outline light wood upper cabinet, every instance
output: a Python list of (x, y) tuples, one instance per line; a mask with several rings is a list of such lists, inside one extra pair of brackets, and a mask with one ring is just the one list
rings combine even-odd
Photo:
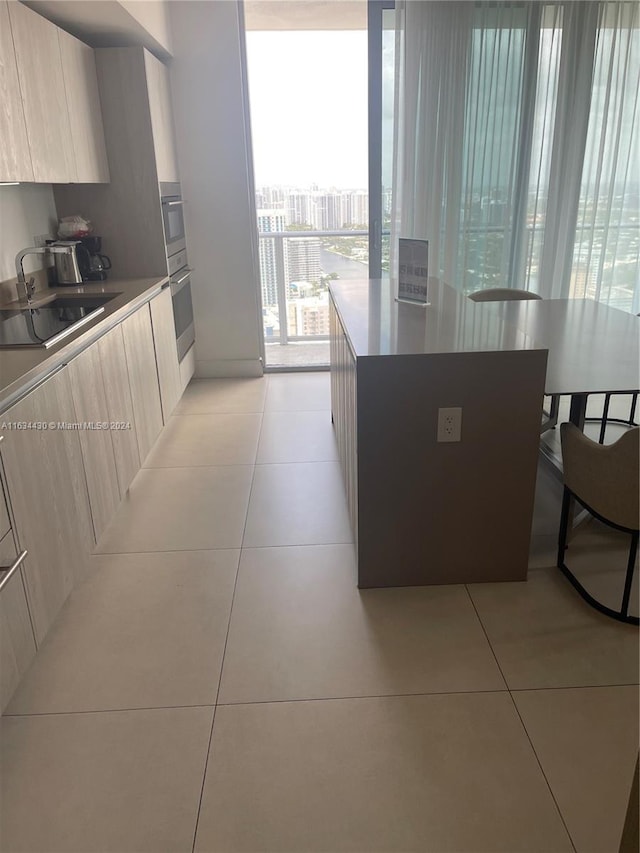
[(164, 423), (166, 424), (182, 393), (178, 359), (177, 354), (175, 329), (171, 291), (169, 286), (151, 301), (150, 305), (158, 374)]
[(149, 306), (145, 304), (142, 308), (124, 320), (122, 326), (139, 450), (142, 465), (161, 431), (163, 426), (159, 387)]
[(95, 57), (93, 49), (64, 31), (59, 30), (59, 39), (63, 74), (77, 174), (75, 179), (81, 183), (105, 183), (109, 181), (109, 172), (97, 79)]
[[(86, 576), (88, 569), (88, 557), (94, 541), (81, 448), (77, 430), (22, 429), (4, 433), (3, 456), (9, 493), (20, 546), (28, 551), (28, 557), (23, 565), (29, 603), (37, 642), (42, 640), (74, 585)], [(7, 422), (43, 423), (76, 421), (68, 370), (61, 369), (3, 414)]]
[(33, 181), (34, 177), (23, 107), (7, 3), (0, 1), (0, 181)]
[(11, 0), (8, 7), (26, 126), (33, 168), (33, 181), (49, 183), (76, 181), (77, 175), (65, 90), (65, 86), (57, 27), (20, 3)]
[(145, 51), (144, 55), (153, 138), (156, 160), (158, 182), (179, 182), (170, 91), (169, 72), (168, 68), (149, 52)]

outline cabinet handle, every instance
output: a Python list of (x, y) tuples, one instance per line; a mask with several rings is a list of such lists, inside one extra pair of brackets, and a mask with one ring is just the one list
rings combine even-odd
[(5, 402), (7, 410), (11, 406), (12, 406), (20, 402), (52, 378), (66, 367), (68, 363), (64, 362), (53, 369), (24, 391), (18, 393), (15, 398), (9, 396)]
[(13, 564), (9, 567), (5, 568), (0, 568), (0, 590), (5, 586), (27, 556), (27, 550), (23, 550), (17, 557)]

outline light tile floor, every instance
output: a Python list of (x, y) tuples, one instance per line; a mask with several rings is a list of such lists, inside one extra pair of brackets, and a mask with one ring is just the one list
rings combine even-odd
[[(554, 568), (560, 484), (544, 467), (539, 472), (528, 582), (357, 591), (353, 548), (330, 421), (328, 373), (273, 375), (260, 380), (193, 381), (92, 559), (95, 573), (74, 591), (2, 719), (2, 783), (0, 847), (3, 851), (102, 853), (370, 851), (613, 853), (618, 846), (638, 744), (638, 632), (589, 610)], [(603, 594), (619, 583), (624, 545), (617, 536), (589, 523), (572, 545), (572, 558)]]

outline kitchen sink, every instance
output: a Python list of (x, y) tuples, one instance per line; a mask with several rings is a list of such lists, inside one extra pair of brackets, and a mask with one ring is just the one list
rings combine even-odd
[(55, 296), (53, 300), (47, 302), (45, 307), (51, 307), (63, 309), (70, 308), (77, 309), (82, 308), (90, 310), (104, 305), (121, 294), (72, 294), (68, 295), (61, 295)]
[(44, 304), (26, 305), (16, 308), (0, 310), (0, 348), (19, 348), (26, 347), (49, 348), (101, 314), (104, 310), (104, 305), (121, 294), (79, 294), (59, 295)]

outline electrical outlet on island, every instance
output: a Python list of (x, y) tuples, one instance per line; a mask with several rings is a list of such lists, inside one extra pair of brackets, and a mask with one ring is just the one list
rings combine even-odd
[(461, 441), (461, 433), (462, 411), (462, 407), (451, 407), (447, 408), (438, 408), (437, 442), (442, 443), (447, 442), (452, 443)]

